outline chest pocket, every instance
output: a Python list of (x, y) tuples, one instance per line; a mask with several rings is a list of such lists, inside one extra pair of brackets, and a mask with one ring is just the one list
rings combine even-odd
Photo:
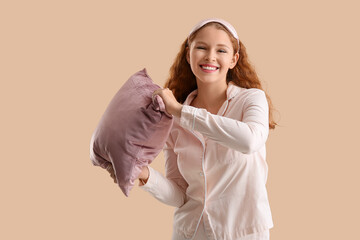
[(216, 143), (216, 153), (217, 161), (220, 163), (231, 164), (236, 162), (237, 163), (241, 162), (246, 161), (250, 158), (250, 155), (249, 154), (245, 154), (235, 150), (222, 145), (218, 143)]

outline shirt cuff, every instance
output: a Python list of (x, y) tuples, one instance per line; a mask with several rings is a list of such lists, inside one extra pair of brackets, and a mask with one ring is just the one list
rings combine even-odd
[(194, 130), (195, 126), (196, 115), (198, 108), (193, 107), (188, 105), (183, 105), (181, 113), (180, 122), (180, 126), (182, 126), (182, 127), (190, 130)]

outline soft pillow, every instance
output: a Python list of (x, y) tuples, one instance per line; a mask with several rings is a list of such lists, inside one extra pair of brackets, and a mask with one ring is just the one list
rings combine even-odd
[(111, 163), (114, 169), (118, 185), (127, 197), (143, 167), (149, 165), (159, 153), (163, 147), (168, 136), (173, 123), (173, 117), (166, 113), (164, 104), (161, 98), (157, 95), (152, 100), (152, 93), (160, 87), (152, 82), (145, 68), (130, 77), (127, 81), (119, 90), (110, 102), (92, 136), (90, 144), (90, 158), (94, 166), (99, 166), (106, 169)]

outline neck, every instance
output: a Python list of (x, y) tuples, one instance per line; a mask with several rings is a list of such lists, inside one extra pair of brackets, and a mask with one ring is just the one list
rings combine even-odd
[(197, 105), (203, 108), (210, 110), (210, 109), (219, 108), (227, 98), (226, 89), (227, 91), (227, 85), (225, 80), (224, 82), (216, 83), (208, 84), (210, 83), (202, 83), (198, 82), (197, 86), (198, 88), (198, 92), (195, 100)]

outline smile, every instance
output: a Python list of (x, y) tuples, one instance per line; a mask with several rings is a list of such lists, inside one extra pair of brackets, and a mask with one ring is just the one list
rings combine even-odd
[(213, 72), (217, 70), (218, 68), (219, 70), (219, 67), (207, 64), (203, 64), (205, 65), (200, 65), (201, 69), (205, 71), (206, 72)]

